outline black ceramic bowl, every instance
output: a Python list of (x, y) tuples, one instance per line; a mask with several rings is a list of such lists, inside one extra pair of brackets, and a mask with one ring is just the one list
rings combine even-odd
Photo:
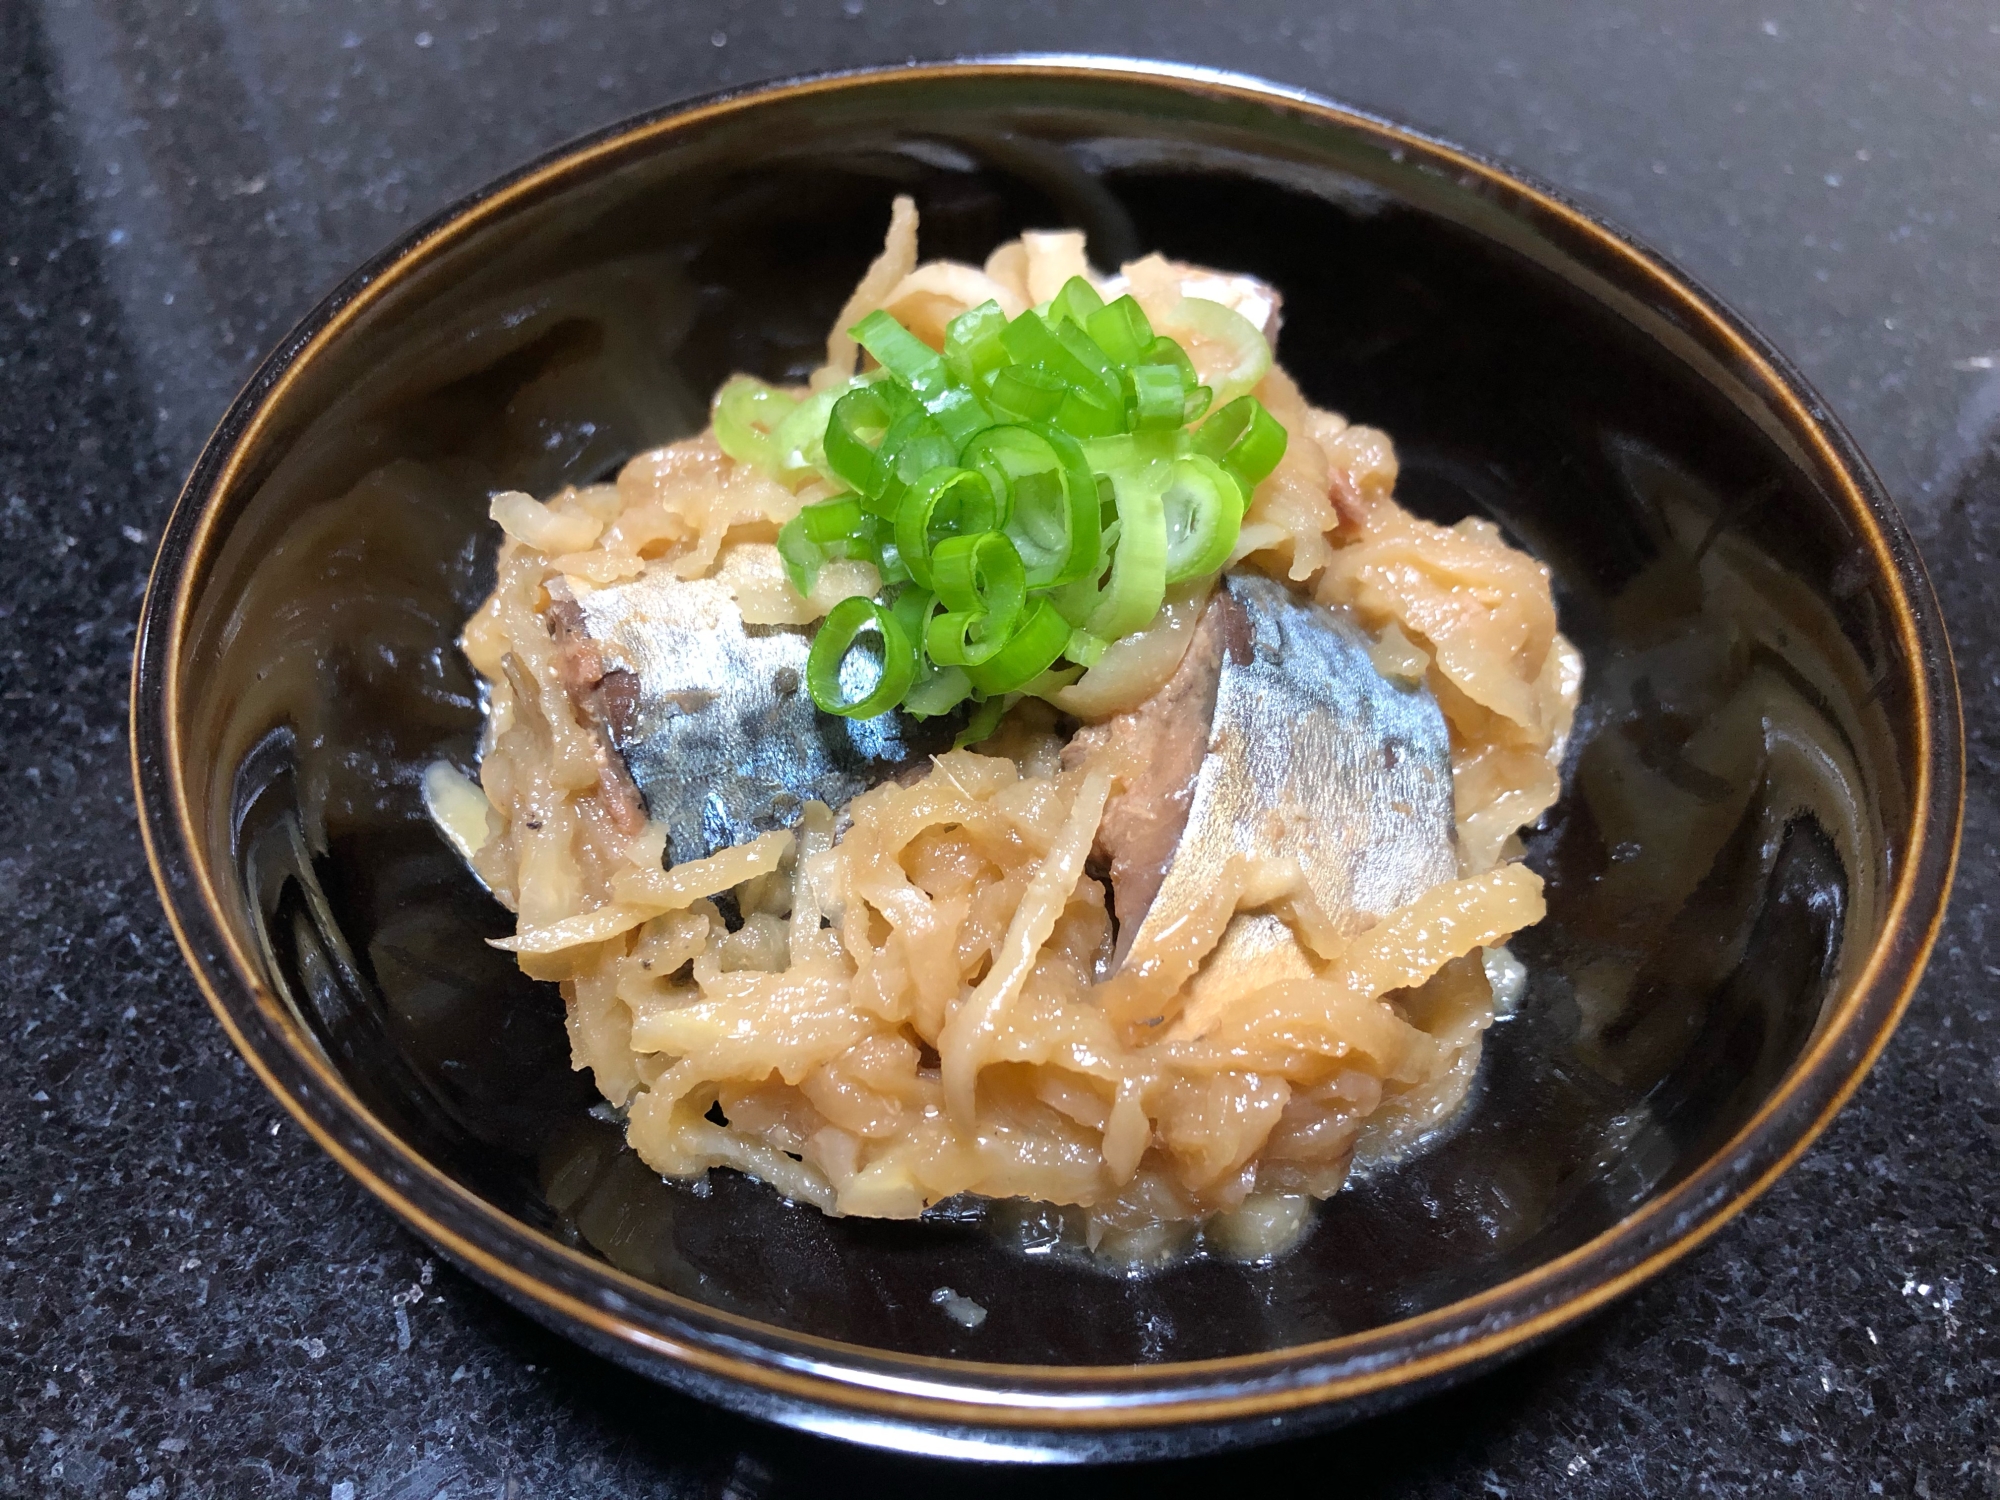
[[(1905, 1005), (1940, 919), (1958, 837), (1962, 748), (1955, 683), (1935, 603), (1902, 524), (1858, 453), (1796, 373), (1729, 312), (1632, 241), (1546, 190), (1410, 129), (1238, 77), (1089, 60), (1037, 58), (828, 76), (725, 96), (609, 129), (465, 200), (351, 276), (271, 355), (216, 432), (173, 513), (147, 598), (134, 675), (134, 766), (154, 873), (189, 962), (243, 1056), (325, 1148), (414, 1229), (503, 1297), (617, 1362), (741, 1410), (866, 1442), (940, 1452), (1077, 1459), (1185, 1452), (1352, 1417), (1470, 1374), (1587, 1315), (1701, 1242), (1797, 1157), (1862, 1078)], [(1287, 297), (1281, 356), (1312, 398), (1395, 435), (1405, 503), (1438, 518), (1487, 514), (1553, 567), (1563, 619), (1590, 672), (1564, 800), (1529, 842), (1551, 915), (1517, 944), (1533, 978), (1520, 1014), (1496, 1026), (1465, 1120), (1426, 1156), (1331, 1199), (1303, 1246), (1267, 1267), (1195, 1260), (1135, 1281), (1019, 1254), (988, 1225), (831, 1221), (726, 1173), (704, 1194), (652, 1177), (590, 1111), (591, 1087), (569, 1068), (559, 1000), (480, 942), (509, 926), (425, 825), (416, 774), (437, 753), (468, 754), (479, 712), (454, 636), (490, 579), (489, 491), (587, 480), (704, 422), (706, 395), (732, 371), (797, 377), (874, 249), (897, 191), (918, 199), (926, 254), (973, 258), (1027, 226), (1082, 226), (1103, 265), (1149, 249), (1266, 277)], [(944, 1284), (991, 1310), (969, 1333), (930, 1304)]]

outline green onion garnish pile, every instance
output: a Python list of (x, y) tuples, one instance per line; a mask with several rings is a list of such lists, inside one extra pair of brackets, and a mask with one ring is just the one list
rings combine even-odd
[[(922, 718), (977, 704), (963, 739), (982, 737), (1018, 693), (1054, 691), (1097, 660), (1110, 643), (1153, 623), (1169, 586), (1217, 572), (1230, 557), (1252, 489), (1280, 462), (1288, 434), (1249, 390), (1269, 367), (1270, 349), (1256, 328), (1220, 304), (1187, 302), (1204, 326), (1245, 351), (1223, 388), (1231, 398), (1203, 422), (1213, 399), (1179, 342), (1157, 334), (1131, 295), (1107, 303), (1079, 276), (1046, 307), (1010, 319), (991, 301), (951, 321), (939, 355), (884, 311), (872, 312), (851, 333), (881, 367), (803, 402), (745, 377), (718, 394), (714, 428), (725, 453), (795, 482), (814, 470), (848, 491), (808, 505), (780, 532), (779, 549), (795, 587), (808, 594), (823, 564), (835, 558), (863, 559), (877, 567), (884, 587), (876, 599), (845, 598), (822, 620), (809, 656), (806, 687), (822, 711), (862, 719), (897, 707)], [(856, 646), (872, 635), (880, 667)]]

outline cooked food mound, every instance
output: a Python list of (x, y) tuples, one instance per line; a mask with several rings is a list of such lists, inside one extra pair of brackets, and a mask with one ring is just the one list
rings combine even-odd
[(1273, 358), (1281, 296), (1257, 280), (1149, 256), (1102, 276), (1077, 232), (1028, 233), (975, 266), (916, 258), (916, 211), (898, 199), (885, 246), (834, 325), (824, 367), (795, 389), (737, 377), (716, 394), (710, 430), (631, 460), (613, 483), (492, 500), (503, 538), (493, 593), (465, 628), (462, 647), (491, 690), (477, 781), (440, 762), (425, 782), (432, 815), (519, 923), (503, 947), (564, 993), (575, 1066), (589, 1069), (643, 1161), (670, 1178), (731, 1167), (827, 1214), (909, 1218), (960, 1194), (1059, 1206), (1097, 1254), (1137, 1267), (1197, 1244), (1250, 1258), (1281, 1251), (1349, 1175), (1421, 1147), (1463, 1104), (1496, 1003), (1522, 975), (1503, 944), (1544, 912), (1517, 833), (1553, 803), (1582, 668), (1557, 626), (1548, 572), (1480, 518), (1436, 526), (1399, 508), (1389, 436), (1309, 405)]

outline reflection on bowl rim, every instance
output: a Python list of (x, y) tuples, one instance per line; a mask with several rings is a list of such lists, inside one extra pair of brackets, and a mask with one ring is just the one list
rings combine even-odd
[[(1902, 522), (1854, 445), (1789, 363), (1727, 309), (1656, 255), (1550, 189), (1430, 135), (1299, 91), (1219, 70), (1083, 56), (1022, 56), (827, 73), (726, 92), (610, 126), (468, 196), (361, 267), (313, 310), (262, 364), (211, 436), (163, 533), (136, 640), (131, 697), (133, 771), (148, 860), (176, 936), (213, 1011), (257, 1076), (324, 1149), (410, 1226), (485, 1280), (632, 1356), (683, 1367), (698, 1387), (738, 1381), (777, 1401), (767, 1416), (864, 1441), (990, 1456), (1005, 1454), (939, 1429), (1095, 1430), (1231, 1423), (1438, 1383), (1489, 1364), (1582, 1318), (1694, 1249), (1762, 1192), (1805, 1151), (1859, 1084), (1901, 1018), (1937, 934), (1958, 852), (1964, 755), (1956, 683), (1936, 602)], [(215, 518), (297, 373), (394, 284), (442, 250), (536, 195), (702, 123), (784, 99), (965, 76), (1138, 85), (1291, 112), (1367, 140), (1471, 190), (1648, 306), (1672, 307), (1688, 336), (1779, 411), (1810, 472), (1835, 493), (1869, 547), (1875, 577), (1893, 599), (1895, 632), (1910, 680), (1915, 756), (1908, 858), (1898, 871), (1883, 928), (1854, 984), (1838, 998), (1780, 1084), (1736, 1134), (1680, 1182), (1577, 1248), (1472, 1296), (1363, 1332), (1265, 1352), (1151, 1366), (1016, 1365), (903, 1354), (778, 1328), (666, 1292), (536, 1231), (459, 1186), (376, 1121), (289, 1019), (227, 922), (189, 806), (181, 759), (181, 662), (195, 577), (218, 538)]]

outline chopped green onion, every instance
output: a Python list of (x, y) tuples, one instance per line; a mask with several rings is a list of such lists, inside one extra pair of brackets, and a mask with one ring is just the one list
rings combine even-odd
[(1270, 365), (1263, 336), (1228, 308), (1184, 298), (1168, 323), (1236, 352), (1220, 390), (1233, 398), (1197, 429), (1215, 399), (1182, 344), (1156, 329), (1131, 295), (1106, 303), (1084, 277), (1069, 280), (1047, 308), (1010, 319), (991, 301), (949, 322), (940, 353), (879, 310), (850, 330), (877, 368), (804, 400), (743, 377), (717, 395), (714, 424), (723, 450), (795, 487), (815, 472), (850, 491), (806, 505), (779, 530), (778, 549), (793, 587), (808, 594), (828, 560), (859, 557), (877, 567), (883, 591), (875, 600), (843, 599), (818, 627), (808, 660), (807, 689), (825, 712), (865, 718), (894, 708), (925, 717), (973, 704), (960, 744), (986, 738), (1019, 695), (1054, 693), (1159, 614), (1167, 586), (1219, 571), (1237, 544), (1250, 492), (1284, 455), (1285, 431), (1247, 391)]
[[(887, 711), (902, 700), (916, 677), (919, 653), (891, 612), (866, 598), (852, 597), (840, 601), (822, 622), (809, 650), (806, 678), (808, 693), (823, 712), (851, 718), (870, 718)], [(856, 642), (871, 625), (879, 636), (880, 656), (872, 684), (861, 690), (871, 664), (864, 658), (858, 668), (854, 666)]]
[(951, 320), (947, 326), (943, 359), (953, 375), (969, 389), (979, 389), (987, 377), (1007, 362), (1007, 353), (1000, 339), (1008, 320), (997, 302), (989, 300)]
[(1163, 494), (1171, 474), (1170, 464), (1156, 461), (1114, 470), (1111, 476), (1119, 511), (1120, 535), (1113, 555), (1109, 577), (1083, 628), (1106, 643), (1143, 629), (1152, 622), (1164, 601), (1167, 541)]
[(1231, 368), (1219, 379), (1214, 391), (1214, 400), (1221, 405), (1249, 393), (1272, 367), (1272, 351), (1262, 332), (1239, 313), (1220, 303), (1197, 297), (1185, 297), (1174, 307), (1167, 331), (1186, 330), (1230, 349), (1236, 358)]
[(800, 517), (795, 517), (781, 528), (777, 543), (781, 561), (795, 590), (803, 597), (810, 594), (824, 565), (830, 559), (826, 547), (811, 540)]
[(1002, 533), (991, 531), (976, 535), (950, 538), (938, 545), (932, 562), (937, 596), (948, 610), (989, 612), (1003, 627), (1013, 624), (1026, 598), (1026, 577), (1019, 554), (1010, 540)]
[(1011, 638), (984, 663), (966, 668), (976, 692), (989, 698), (1021, 688), (1039, 676), (1061, 657), (1071, 635), (1071, 628), (1047, 597), (1041, 599)]
[(1143, 350), (1139, 362), (1172, 364), (1182, 371), (1185, 382), (1190, 386), (1198, 384), (1198, 375), (1190, 355), (1180, 343), (1168, 336), (1159, 335), (1152, 338)]
[(1171, 337), (1161, 336), (1155, 338), (1144, 351), (1144, 362), (1172, 364), (1181, 371), (1185, 396), (1183, 423), (1197, 422), (1209, 408), (1212, 398), (1212, 389), (1199, 383), (1197, 373), (1191, 359), (1184, 348)]
[(1086, 441), (1083, 445), (1083, 451), (1091, 468), (1099, 474), (1114, 476), (1121, 471), (1157, 462), (1169, 462), (1186, 450), (1183, 434), (1177, 432), (1139, 431)]
[(1165, 582), (1168, 586), (1220, 570), (1235, 544), (1245, 507), (1245, 497), (1235, 478), (1222, 466), (1204, 455), (1191, 455), (1175, 460), (1161, 498), (1166, 530)]
[(778, 465), (778, 457), (772, 433), (798, 408), (797, 399), (750, 376), (738, 376), (724, 384), (712, 402), (712, 421), (718, 444), (730, 458), (775, 472)]
[[(1122, 399), (1122, 390), (1114, 378), (1107, 381), (1100, 372), (1101, 350), (1097, 351), (1097, 361), (1084, 358), (1040, 316), (1031, 310), (1012, 320), (1001, 335), (1002, 345), (1018, 364), (1033, 366), (1073, 387), (1080, 387), (1106, 405)], [(1066, 323), (1058, 326), (1075, 334), (1075, 326)], [(1087, 334), (1081, 340), (1088, 344)]]
[(1134, 391), (1134, 416), (1136, 425), (1143, 430), (1178, 429), (1184, 426), (1187, 390), (1182, 370), (1173, 364), (1144, 364), (1132, 367), (1131, 374)]
[(1053, 425), (1077, 437), (1094, 437), (1115, 434), (1125, 427), (1125, 402), (1121, 394), (1115, 401), (1077, 387), (1069, 387), (1055, 415)]
[(923, 643), (931, 660), (946, 667), (974, 668), (991, 658), (1008, 641), (1007, 633), (990, 624), (988, 617), (981, 611), (948, 611), (931, 616)]
[(941, 356), (908, 331), (893, 315), (877, 308), (849, 331), (860, 346), (925, 402), (946, 384), (946, 370)]
[(878, 449), (895, 418), (883, 390), (873, 386), (863, 386), (847, 392), (834, 403), (822, 443), (828, 465), (839, 480), (865, 493), (873, 477)]
[(891, 425), (877, 450), (869, 482), (864, 490), (865, 508), (888, 519), (896, 517), (911, 486), (936, 469), (954, 467), (959, 445), (950, 438), (934, 418), (920, 408), (906, 412)]
[(1086, 325), (1090, 316), (1102, 310), (1105, 305), (1102, 298), (1086, 279), (1079, 276), (1068, 279), (1051, 304), (1049, 317), (1051, 321), (1067, 320), (1081, 327)]
[(895, 537), (901, 561), (918, 584), (928, 589), (933, 586), (930, 562), (934, 527), (943, 527), (947, 536), (990, 532), (998, 518), (993, 488), (978, 470), (945, 464), (930, 470), (908, 489), (895, 516)]
[(1155, 337), (1153, 328), (1135, 299), (1128, 293), (1103, 306), (1083, 320), (1087, 332), (1112, 360), (1127, 367), (1143, 362), (1143, 356)]
[(821, 568), (832, 558), (859, 557), (875, 561), (872, 530), (856, 496), (846, 495), (807, 505), (781, 529), (777, 545), (790, 580), (801, 595), (809, 594)]
[(797, 518), (808, 538), (821, 545), (828, 545), (844, 540), (861, 528), (863, 517), (859, 501), (854, 495), (843, 495), (803, 506)]
[(1098, 502), (1094, 475), (1075, 441), (1051, 425), (1014, 425), (988, 429), (968, 443), (962, 457), (985, 475), (998, 498), (1001, 526), (1023, 558), (1030, 589), (1057, 587), (1091, 571), (1099, 548)]
[(1107, 650), (1109, 643), (1081, 628), (1072, 629), (1071, 639), (1064, 653), (1072, 661), (1086, 668), (1094, 666)]
[(993, 734), (1006, 712), (1018, 698), (1014, 693), (983, 699), (974, 710), (965, 726), (955, 738), (955, 748), (962, 748), (983, 742)]
[(979, 536), (951, 538), (939, 545), (933, 564), (938, 597), (946, 611), (929, 618), (924, 639), (931, 659), (944, 666), (976, 667), (993, 657), (1006, 643), (1020, 619), (1026, 595), (1025, 574), (1014, 546), (1002, 533), (989, 532)]
[(1125, 382), (1119, 367), (1078, 323), (1064, 322), (1052, 326), (1057, 341), (1076, 364), (1090, 373), (1089, 395), (1102, 398), (1102, 403), (1118, 408), (1118, 415), (1122, 418), (1125, 393)]
[(1090, 334), (1083, 320), (1064, 320), (1048, 324), (1058, 343), (1081, 365), (1089, 370), (1098, 386), (1106, 392), (1121, 391), (1123, 365), (1109, 354)]
[(771, 446), (775, 467), (775, 478), (793, 488), (825, 467), (824, 439), (832, 409), (844, 392), (843, 387), (833, 387), (806, 397), (771, 433)]
[(1275, 469), (1286, 450), (1289, 435), (1255, 396), (1243, 396), (1220, 409), (1194, 434), (1194, 450), (1236, 471), (1251, 490)]
[(878, 308), (851, 331), (856, 339), (882, 366), (905, 385), (953, 442), (961, 442), (991, 422), (974, 393), (954, 380), (942, 357), (906, 330), (893, 316)]
[(962, 443), (979, 431), (991, 425), (993, 421), (985, 406), (974, 392), (952, 384), (929, 407), (935, 419), (954, 443)]
[(892, 614), (911, 642), (921, 642), (925, 627), (925, 623), (937, 602), (934, 595), (919, 587), (908, 587), (897, 591), (890, 607)]
[[(971, 679), (963, 668), (927, 664), (921, 671), (902, 704), (903, 710), (916, 718), (930, 718), (949, 712), (973, 694)], [(986, 700), (996, 703), (1001, 700)]]
[(884, 588), (912, 581), (911, 573), (903, 562), (889, 524), (878, 517), (870, 516), (867, 521), (871, 529), (870, 539), (875, 549), (873, 559)]
[(997, 412), (1016, 421), (1044, 420), (1055, 417), (1071, 388), (1056, 376), (1030, 366), (1008, 365), (996, 371), (988, 391), (988, 401)]
[(1045, 426), (1038, 433), (1060, 459), (1063, 499), (1062, 534), (1067, 544), (1067, 555), (1042, 586), (1055, 589), (1096, 572), (1102, 556), (1102, 501), (1098, 479), (1077, 440), (1061, 428)]

